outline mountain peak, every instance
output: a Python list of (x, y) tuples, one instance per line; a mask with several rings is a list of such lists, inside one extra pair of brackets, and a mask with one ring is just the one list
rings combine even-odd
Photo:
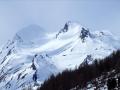
[(44, 39), (46, 35), (45, 34), (45, 30), (38, 25), (37, 25), (34, 24), (30, 25), (22, 29), (18, 32), (16, 34), (13, 39), (15, 41), (19, 42), (28, 43), (33, 42), (31, 43), (36, 43), (41, 41), (41, 38), (43, 40)]
[(83, 42), (86, 40), (84, 39), (90, 36), (91, 36), (89, 29), (87, 29), (79, 24), (75, 22), (67, 21), (69, 22), (66, 22), (63, 28), (56, 34), (56, 38), (57, 38), (61, 39), (62, 37), (62, 39), (65, 38), (77, 37), (78, 38), (79, 36), (82, 41)]
[(71, 23), (71, 21), (69, 21), (65, 23), (63, 30), (66, 31), (68, 30)]
[(71, 37), (78, 33), (80, 33), (82, 26), (79, 24), (75, 22), (67, 21), (69, 22), (66, 22), (63, 28), (56, 34), (56, 38), (65, 38), (63, 37), (67, 38), (65, 37)]

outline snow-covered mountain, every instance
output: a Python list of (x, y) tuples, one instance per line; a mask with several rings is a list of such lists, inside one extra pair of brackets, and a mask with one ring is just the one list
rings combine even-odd
[(0, 90), (20, 90), (27, 87), (40, 85), (40, 84), (52, 74), (56, 74), (66, 69), (73, 69), (81, 64), (88, 64), (92, 63), (93, 60), (97, 58), (103, 58), (109, 55), (115, 50), (117, 50), (120, 46), (120, 40), (118, 39), (109, 32), (107, 31), (91, 31), (82, 26), (77, 23), (69, 22), (68, 21), (65, 25), (59, 32), (55, 33), (54, 32), (50, 33), (45, 32), (45, 30), (36, 25), (31, 25), (21, 30), (14, 36), (13, 40), (8, 41), (8, 43), (1, 49), (0, 54)]

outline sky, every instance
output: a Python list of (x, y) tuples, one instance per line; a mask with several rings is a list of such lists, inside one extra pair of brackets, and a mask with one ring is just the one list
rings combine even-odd
[(67, 21), (73, 21), (78, 22), (82, 25), (90, 29), (91, 30), (108, 30), (112, 32), (114, 34), (118, 36), (120, 35), (120, 0), (10, 0), (1, 0), (0, 3), (0, 45), (4, 44), (8, 41), (6, 40), (12, 39), (12, 38), (15, 34), (17, 32), (23, 28), (28, 26), (32, 24), (36, 24), (43, 28), (49, 32), (54, 31), (59, 31), (64, 25)]

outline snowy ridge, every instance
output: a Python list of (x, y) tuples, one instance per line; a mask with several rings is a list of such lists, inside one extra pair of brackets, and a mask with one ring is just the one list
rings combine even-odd
[[(120, 46), (120, 41), (117, 39), (110, 33), (106, 31), (98, 31), (92, 32), (84, 27), (83, 27), (77, 23), (69, 22), (67, 22), (63, 28), (57, 33), (50, 34), (43, 32), (45, 31), (38, 26), (36, 25), (31, 25), (23, 29), (17, 33), (16, 33), (15, 37), (4, 46), (1, 51), (0, 56), (0, 90), (20, 90), (27, 87), (31, 86), (35, 86), (39, 85), (52, 74), (56, 74), (68, 68), (69, 69), (73, 69), (77, 66), (78, 66), (84, 62), (87, 63), (92, 63), (93, 60), (97, 58), (103, 58), (111, 54), (113, 50), (117, 50)], [(52, 36), (51, 38), (48, 36)], [(112, 41), (113, 43), (110, 42)]]

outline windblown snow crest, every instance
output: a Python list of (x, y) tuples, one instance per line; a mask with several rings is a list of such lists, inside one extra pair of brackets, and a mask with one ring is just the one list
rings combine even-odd
[[(64, 26), (59, 32), (55, 34), (53, 32), (49, 33), (54, 37), (50, 38), (48, 33), (46, 33), (44, 29), (43, 29), (37, 25), (31, 25), (19, 31), (12, 40), (8, 41), (8, 43), (1, 49), (0, 56), (0, 90), (19, 90), (30, 87), (36, 87), (45, 81), (52, 74), (56, 74), (66, 69), (73, 69), (77, 66), (84, 63), (88, 63), (88, 64), (92, 63), (94, 59), (99, 58), (103, 58), (109, 55), (115, 50), (117, 50), (120, 46), (120, 41), (107, 31), (96, 31), (92, 32), (88, 29), (82, 26), (77, 23), (69, 22), (67, 22)], [(111, 43), (111, 39), (112, 41), (114, 43)]]

